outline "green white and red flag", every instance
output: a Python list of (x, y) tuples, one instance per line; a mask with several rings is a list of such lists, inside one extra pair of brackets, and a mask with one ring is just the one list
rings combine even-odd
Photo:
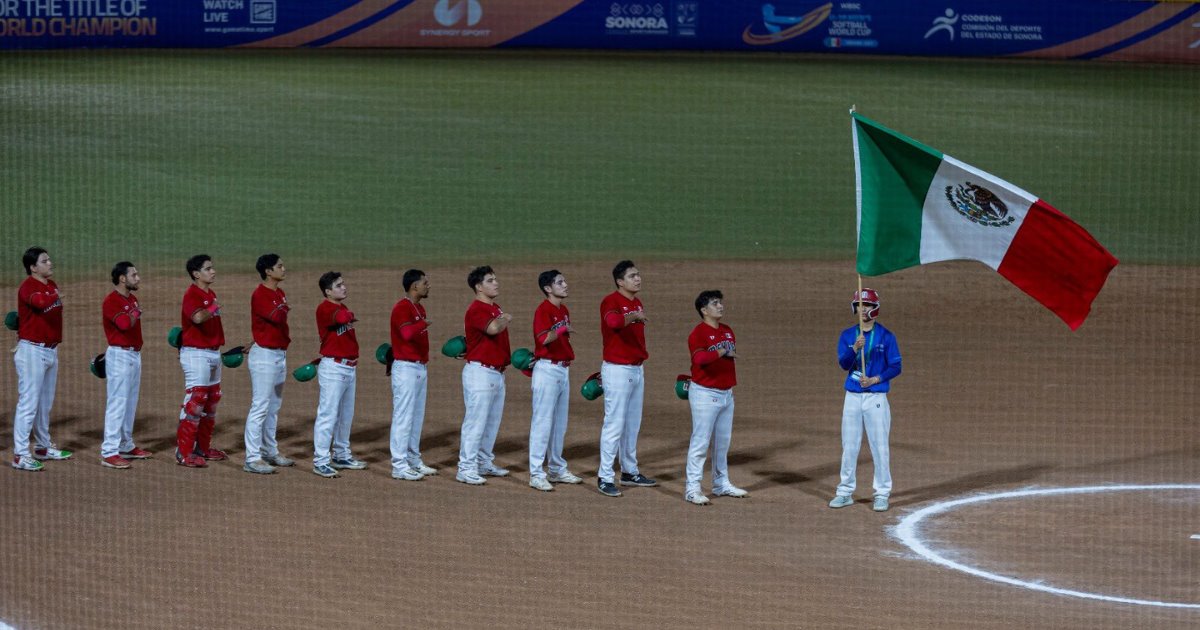
[(976, 260), (991, 268), (1059, 316), (1073, 331), (1083, 324), (1095, 299), (1118, 260), (1084, 229), (1061, 212), (1025, 190), (852, 112), (852, 126), (855, 157), (858, 219), (857, 271), (863, 275), (878, 275), (918, 265), (947, 260)]

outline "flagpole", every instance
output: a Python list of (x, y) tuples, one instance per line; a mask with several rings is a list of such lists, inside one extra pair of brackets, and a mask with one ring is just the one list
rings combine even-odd
[[(856, 305), (855, 310), (858, 318), (859, 336), (861, 337), (864, 335), (863, 328), (864, 323), (860, 305), (862, 297), (862, 284), (861, 273), (858, 276), (858, 290), (855, 302)], [(860, 370), (862, 374), (862, 379), (866, 379), (865, 360), (864, 356), (865, 344), (864, 342), (864, 348), (859, 348)]]

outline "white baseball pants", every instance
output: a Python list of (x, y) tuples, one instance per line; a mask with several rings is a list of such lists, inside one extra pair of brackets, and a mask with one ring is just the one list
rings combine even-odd
[(353, 420), (356, 386), (356, 367), (338, 363), (327, 357), (323, 357), (318, 366), (318, 376), (320, 389), (317, 413), (314, 429), (314, 467), (330, 464), (332, 443), (332, 457), (349, 460), (352, 456), (350, 449), (350, 433)]
[(277, 421), (282, 399), (282, 393), (287, 371), (286, 358), (286, 351), (264, 348), (254, 344), (248, 352), (247, 362), (252, 386), (252, 398), (244, 429), (245, 455), (246, 463), (258, 461), (265, 457), (273, 457), (279, 454), (278, 444), (276, 440)]
[[(222, 363), (220, 353), (214, 350), (206, 350), (189, 347), (182, 347), (179, 353), (179, 358), (185, 381), (185, 390), (199, 386), (212, 386), (220, 383)], [(179, 420), (188, 419), (185, 410), (181, 405)], [(189, 396), (185, 391), (183, 405), (187, 404)]]
[(856, 472), (864, 425), (874, 465), (873, 487), (875, 496), (889, 497), (892, 487), (890, 468), (889, 436), (891, 421), (890, 407), (885, 393), (860, 393), (846, 392), (842, 421), (842, 453), (840, 479), (836, 492), (838, 496), (852, 496), (856, 486)]
[(52, 446), (49, 430), (49, 417), (55, 396), (58, 366), (57, 349), (39, 346), (21, 339), (14, 352), (14, 359), (18, 380), (18, 402), (13, 416), (14, 428), (14, 456), (32, 457), (29, 445), (31, 431), (38, 448), (47, 448)]
[(531, 478), (545, 478), (544, 462), (552, 475), (566, 474), (568, 467), (562, 454), (568, 422), (569, 368), (542, 359), (534, 363), (532, 379), (532, 408), (529, 450), (529, 469)]
[(104, 458), (132, 451), (135, 446), (132, 433), (140, 390), (141, 364), (140, 352), (109, 345), (104, 355), (107, 395), (101, 456)]
[(422, 461), (419, 446), (425, 412), (427, 389), (427, 366), (418, 362), (394, 360), (392, 364), (391, 380), (393, 408), (390, 441), (391, 460), (393, 473), (402, 473), (410, 468), (414, 468)]
[(692, 417), (692, 430), (687, 459), (685, 491), (700, 491), (704, 465), (707, 452), (711, 443), (713, 453), (712, 462), (712, 485), (714, 490), (728, 486), (727, 456), (730, 444), (735, 404), (732, 389), (725, 390), (704, 387), (693, 382), (689, 385), (688, 400)]
[(642, 366), (621, 365), (603, 362), (601, 372), (605, 414), (601, 431), (599, 478), (610, 483), (614, 481), (614, 463), (619, 447), (621, 471), (633, 475), (639, 474), (636, 453), (636, 445), (642, 417), (644, 390), (644, 374)]
[(493, 450), (499, 427), (501, 423), (506, 391), (503, 373), (474, 362), (469, 362), (463, 367), (462, 378), (465, 411), (460, 436), (460, 447), (458, 467), (459, 472), (479, 472), (482, 468), (493, 464), (495, 456)]

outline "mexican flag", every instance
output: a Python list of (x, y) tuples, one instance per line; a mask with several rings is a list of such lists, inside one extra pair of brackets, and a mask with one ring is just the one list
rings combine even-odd
[(1055, 313), (1073, 330), (1082, 325), (1095, 298), (1118, 261), (1084, 229), (1062, 213), (1025, 190), (852, 112), (852, 126), (855, 157), (858, 219), (857, 271), (863, 275), (878, 275), (918, 265), (947, 260), (966, 259), (984, 263)]

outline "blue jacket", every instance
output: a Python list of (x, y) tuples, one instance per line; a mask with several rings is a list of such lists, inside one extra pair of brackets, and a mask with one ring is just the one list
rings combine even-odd
[(859, 325), (850, 326), (840, 334), (837, 349), (838, 361), (842, 369), (848, 372), (844, 387), (846, 391), (856, 393), (868, 392), (885, 393), (890, 390), (890, 381), (901, 373), (901, 357), (895, 335), (876, 320), (872, 330), (863, 334), (866, 341), (863, 350), (866, 360), (866, 376), (880, 376), (880, 382), (864, 390), (860, 385), (858, 380), (859, 356), (854, 350), (853, 345), (859, 334)]

